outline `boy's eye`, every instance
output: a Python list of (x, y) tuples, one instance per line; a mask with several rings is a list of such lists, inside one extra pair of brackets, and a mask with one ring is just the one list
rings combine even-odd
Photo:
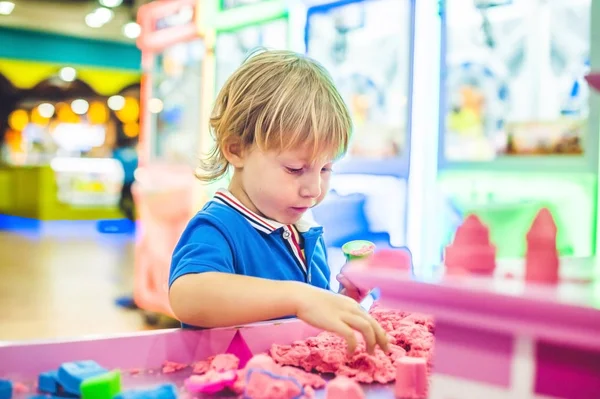
[(334, 171), (332, 169), (332, 167), (324, 167), (323, 169), (322, 167), (322, 172), (327, 173)]
[(302, 172), (303, 168), (296, 168), (286, 167), (286, 170), (290, 173), (294, 174), (298, 174), (298, 173)]

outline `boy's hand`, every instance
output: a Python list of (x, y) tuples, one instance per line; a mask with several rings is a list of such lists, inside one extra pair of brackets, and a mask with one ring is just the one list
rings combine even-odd
[(296, 316), (302, 320), (315, 327), (335, 333), (345, 338), (347, 342), (349, 355), (355, 351), (357, 344), (355, 330), (363, 335), (368, 353), (374, 353), (375, 345), (379, 345), (384, 352), (388, 352), (388, 340), (385, 332), (378, 322), (369, 315), (360, 305), (357, 301), (346, 296), (306, 285), (303, 285), (294, 293), (297, 305)]

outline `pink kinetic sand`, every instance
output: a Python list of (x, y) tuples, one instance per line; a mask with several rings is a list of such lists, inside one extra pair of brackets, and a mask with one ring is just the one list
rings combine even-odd
[(299, 396), (301, 392), (305, 392), (302, 397), (311, 398), (315, 395), (313, 388), (320, 388), (324, 387), (326, 383), (324, 379), (316, 374), (312, 374), (296, 368), (290, 367), (283, 367), (275, 363), (275, 361), (266, 354), (261, 354), (255, 356), (249, 361), (244, 369), (239, 371), (238, 381), (233, 385), (233, 390), (238, 393), (244, 393), (246, 397), (254, 399), (279, 399), (290, 399)]
[(397, 361), (397, 368), (395, 388), (395, 397), (398, 399), (423, 399), (427, 397), (428, 387), (428, 377), (427, 364), (426, 359), (410, 357), (406, 357)]
[(485, 274), (493, 274), (495, 267), (495, 256), (496, 250), (494, 245), (490, 243), (489, 236), (489, 230), (481, 221), (477, 216), (472, 214), (467, 217), (461, 226), (457, 229), (453, 243), (446, 247), (445, 252), (444, 263), (449, 274), (462, 274), (465, 270), (472, 273)]
[(326, 399), (364, 399), (365, 395), (360, 385), (355, 381), (347, 377), (343, 376), (338, 376), (328, 383), (326, 387), (325, 396)]
[[(317, 374), (308, 373), (298, 368), (279, 366), (272, 358), (265, 354), (260, 354), (252, 357), (243, 369), (237, 370), (232, 367), (240, 362), (233, 354), (226, 354), (217, 356), (202, 362), (196, 363), (195, 370), (200, 369), (199, 365), (206, 370), (203, 375), (193, 375), (186, 383), (186, 387), (193, 392), (210, 392), (215, 393), (228, 388), (239, 395), (243, 393), (245, 397), (253, 399), (289, 399), (297, 397), (310, 398), (314, 397), (314, 388), (321, 388), (325, 386), (325, 380)], [(232, 380), (228, 373), (236, 373), (236, 378)], [(230, 369), (220, 372), (213, 368), (220, 369)]]
[(210, 365), (212, 358), (208, 358), (210, 359), (199, 361), (193, 364), (193, 371), (191, 371), (195, 374), (202, 374), (206, 373), (210, 369)]
[(170, 361), (165, 361), (163, 364), (162, 372), (165, 374), (173, 373), (184, 369), (189, 365)]
[(277, 363), (301, 368), (308, 372), (313, 371), (324, 373), (333, 373), (339, 376), (346, 376), (358, 382), (365, 383), (388, 383), (395, 380), (396, 368), (397, 361), (405, 356), (422, 357), (431, 365), (434, 336), (428, 326), (433, 330), (433, 323), (422, 317), (422, 324), (416, 324), (414, 318), (407, 319), (408, 313), (384, 309), (375, 305), (371, 310), (371, 314), (382, 326), (388, 334), (390, 341), (390, 353), (386, 354), (377, 347), (374, 355), (368, 355), (363, 338), (357, 335), (359, 342), (357, 350), (351, 357), (347, 356), (346, 340), (332, 333), (323, 332), (316, 336), (287, 345), (272, 345), (270, 355)]
[[(272, 345), (269, 354), (258, 354), (249, 359), (243, 368), (237, 369), (242, 362), (233, 354), (220, 354), (194, 364), (194, 373), (199, 375), (191, 376), (189, 383), (207, 384), (210, 389), (221, 390), (228, 389), (249, 399), (275, 399), (314, 398), (314, 390), (327, 386), (325, 380), (315, 372), (332, 374), (350, 379), (355, 383), (389, 383), (395, 380), (399, 362), (406, 357), (419, 358), (428, 371), (432, 365), (433, 337), (434, 325), (433, 320), (427, 316), (382, 308), (376, 303), (371, 308), (370, 313), (381, 325), (388, 334), (390, 350), (387, 354), (377, 347), (374, 355), (369, 355), (362, 337), (357, 332), (358, 348), (352, 356), (348, 356), (345, 339), (326, 331), (301, 341), (294, 342), (290, 345)], [(331, 388), (332, 392), (327, 394), (329, 398), (341, 397), (336, 393), (343, 388), (346, 393), (344, 399), (362, 398), (362, 391), (358, 393), (352, 390), (349, 385), (344, 386), (344, 378), (340, 378)], [(226, 380), (223, 384), (223, 379), (228, 371), (234, 371), (237, 375), (235, 381)], [(194, 388), (191, 384), (188, 388), (193, 392)], [(336, 389), (336, 384), (342, 385)]]
[(551, 213), (548, 209), (544, 208), (539, 211), (527, 235), (526, 268), (525, 276), (526, 281), (556, 284), (559, 280), (559, 257), (556, 245), (557, 228)]
[(197, 362), (193, 366), (193, 374), (202, 374), (206, 373), (210, 370), (218, 372), (222, 372), (232, 370), (238, 370), (240, 363), (240, 359), (235, 355), (227, 353), (223, 354), (218, 354), (218, 355), (209, 357), (208, 359)]
[(19, 382), (14, 382), (13, 385), (13, 392), (16, 394), (22, 394), (27, 393), (29, 392), (29, 388), (23, 383)]
[(233, 385), (238, 377), (237, 371), (231, 370), (222, 372), (210, 370), (208, 372), (202, 375), (193, 375), (185, 380), (185, 386), (188, 391), (199, 393), (217, 393)]
[(363, 245), (362, 247), (349, 251), (349, 254), (353, 256), (357, 256), (358, 257), (366, 255), (373, 251), (373, 245)]
[(212, 360), (210, 364), (210, 369), (218, 372), (222, 372), (232, 370), (237, 370), (241, 361), (235, 355), (231, 354), (220, 354), (215, 356)]

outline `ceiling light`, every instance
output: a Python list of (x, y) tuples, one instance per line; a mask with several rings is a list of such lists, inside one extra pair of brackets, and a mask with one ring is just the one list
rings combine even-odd
[(102, 7), (100, 7), (93, 11), (93, 12), (86, 15), (85, 20), (86, 24), (90, 27), (95, 28), (99, 28), (101, 27), (113, 19), (115, 13), (111, 9)]
[(86, 15), (85, 20), (86, 23), (89, 27), (94, 28), (98, 28), (104, 25), (104, 24), (100, 18), (94, 13), (91, 13)]
[(140, 25), (134, 22), (129, 22), (123, 26), (123, 34), (127, 37), (131, 39), (133, 39), (137, 38), (140, 34), (141, 33), (141, 29)]
[(111, 9), (107, 8), (101, 7), (95, 10), (93, 14), (101, 21), (102, 21), (102, 24), (105, 24), (112, 20), (114, 13)]
[(10, 15), (14, 9), (16, 4), (10, 1), (0, 1), (0, 15)]
[(148, 103), (148, 108), (151, 113), (160, 113), (163, 109), (163, 101), (157, 98), (151, 98)]
[(59, 72), (59, 77), (63, 80), (67, 82), (72, 82), (76, 79), (77, 73), (75, 69), (71, 67), (63, 67)]
[(86, 100), (82, 99), (76, 99), (71, 103), (71, 107), (72, 111), (76, 114), (81, 115), (85, 114), (88, 110), (89, 108), (89, 104)]
[(122, 4), (123, 0), (99, 0), (100, 4), (106, 7), (112, 8), (120, 6)]
[(119, 95), (115, 95), (110, 97), (109, 96), (107, 103), (109, 108), (114, 111), (117, 111), (122, 110), (125, 104), (125, 99), (123, 96)]
[(55, 109), (55, 108), (52, 104), (48, 103), (43, 103), (38, 106), (38, 111), (40, 115), (44, 118), (50, 118), (54, 115)]

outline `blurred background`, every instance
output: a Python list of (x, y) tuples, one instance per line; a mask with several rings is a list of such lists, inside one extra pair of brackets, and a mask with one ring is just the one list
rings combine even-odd
[[(499, 259), (521, 259), (525, 253), (525, 235), (540, 208), (549, 208), (558, 226), (558, 248), (562, 257), (594, 258), (598, 247), (598, 136), (600, 103), (585, 78), (600, 67), (600, 3), (590, 0), (81, 0), (1, 0), (0, 15), (0, 340), (42, 339), (123, 332), (176, 326), (167, 302), (167, 279), (171, 252), (186, 222), (221, 187), (227, 186), (227, 178), (205, 187), (192, 177), (200, 155), (212, 147), (207, 121), (216, 93), (249, 52), (259, 46), (295, 50), (317, 59), (330, 71), (353, 115), (354, 131), (348, 155), (337, 165), (328, 199), (313, 211), (313, 217), (325, 227), (333, 272), (344, 264), (341, 245), (355, 239), (371, 240), (378, 248), (407, 247), (413, 252), (414, 268), (427, 273), (442, 262), (443, 250), (466, 215), (475, 214), (489, 226)], [(597, 272), (586, 265), (583, 275)]]

